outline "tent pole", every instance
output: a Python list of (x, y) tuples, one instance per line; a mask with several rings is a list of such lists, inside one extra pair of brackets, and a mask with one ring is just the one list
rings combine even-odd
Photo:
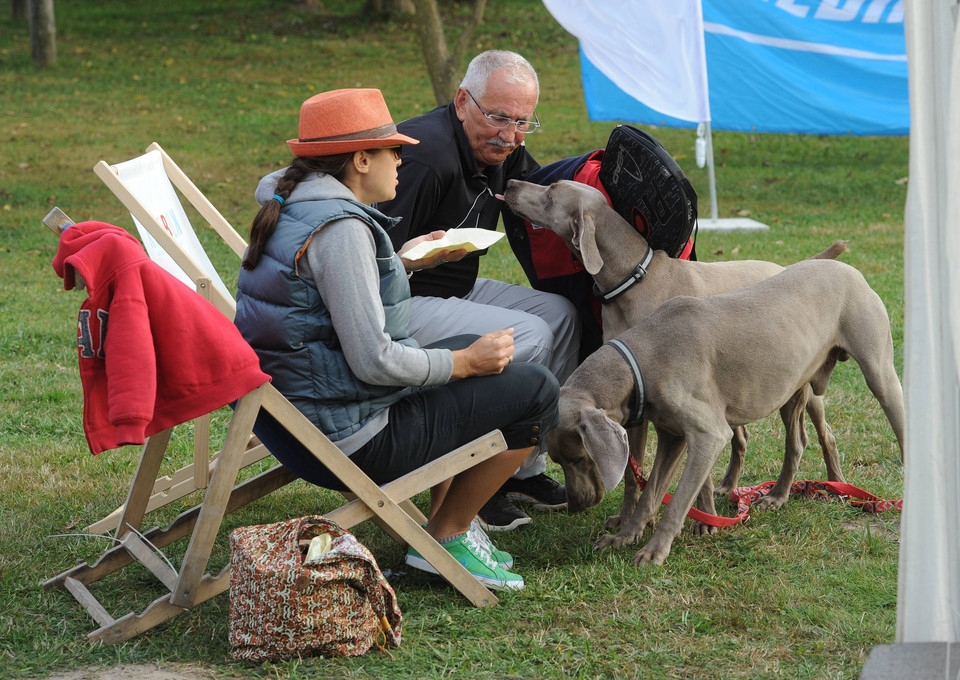
[(711, 125), (710, 121), (705, 121), (701, 124), (704, 126), (704, 135), (706, 142), (706, 151), (708, 174), (711, 218), (715, 223), (718, 219), (718, 207), (715, 172)]
[(735, 229), (752, 231), (763, 230), (769, 230), (768, 226), (747, 217), (739, 217), (719, 219), (715, 169), (711, 123), (707, 120), (698, 123), (697, 129), (696, 152), (696, 162), (699, 169), (707, 165), (708, 172), (710, 211), (710, 218), (701, 217), (698, 225), (701, 230), (730, 231)]

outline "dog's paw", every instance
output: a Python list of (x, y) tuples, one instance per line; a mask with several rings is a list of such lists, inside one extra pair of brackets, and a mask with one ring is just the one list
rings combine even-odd
[(594, 543), (594, 550), (598, 551), (635, 543), (638, 537), (619, 533), (617, 534), (610, 534), (602, 536)]
[(604, 526), (604, 529), (609, 530), (613, 530), (618, 529), (621, 525), (621, 515), (619, 514), (609, 516)]
[(657, 565), (662, 565), (670, 551), (661, 552), (649, 549), (649, 544), (636, 553), (633, 559), (633, 563), (636, 567), (647, 563)]
[(728, 497), (733, 488), (733, 486), (722, 483), (715, 487), (713, 493), (715, 497), (720, 498), (724, 498)]
[(718, 527), (707, 524), (699, 521), (694, 521), (692, 528), (693, 535), (698, 536), (715, 535), (718, 531)]
[(649, 541), (636, 553), (633, 560), (633, 564), (638, 566), (644, 563), (652, 563), (658, 565), (662, 565), (666, 559), (670, 552), (674, 535), (672, 532), (664, 531), (661, 524), (661, 528), (656, 531)]
[(768, 494), (757, 501), (753, 506), (753, 508), (759, 511), (769, 511), (776, 510), (783, 506), (788, 501), (786, 497), (781, 498), (772, 496)]

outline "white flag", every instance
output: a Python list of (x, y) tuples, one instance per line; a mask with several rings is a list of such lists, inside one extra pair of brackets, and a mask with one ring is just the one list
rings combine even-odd
[(583, 56), (627, 94), (661, 113), (688, 121), (699, 122), (710, 120), (702, 8), (699, 0), (544, 0), (544, 4), (560, 24), (579, 40)]

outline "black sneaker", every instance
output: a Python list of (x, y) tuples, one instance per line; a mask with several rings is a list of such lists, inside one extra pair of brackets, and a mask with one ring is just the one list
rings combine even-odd
[(500, 531), (511, 531), (530, 522), (531, 518), (512, 503), (501, 489), (496, 492), (479, 511), (477, 517), (484, 530), (489, 532)]
[(526, 479), (509, 478), (500, 489), (506, 493), (506, 497), (511, 501), (530, 505), (534, 510), (543, 512), (563, 509), (567, 507), (567, 498), (564, 486), (545, 474), (542, 473)]

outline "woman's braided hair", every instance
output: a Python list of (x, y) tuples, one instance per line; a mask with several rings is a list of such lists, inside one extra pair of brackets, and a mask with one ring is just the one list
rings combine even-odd
[[(301, 181), (309, 175), (315, 173), (328, 174), (338, 180), (342, 180), (348, 163), (352, 158), (355, 152), (328, 156), (295, 157), (275, 187), (275, 195), (285, 201)], [(242, 264), (243, 269), (251, 270), (256, 267), (268, 240), (275, 230), (283, 204), (280, 200), (272, 199), (264, 203), (255, 217), (251, 227), (250, 242)]]

